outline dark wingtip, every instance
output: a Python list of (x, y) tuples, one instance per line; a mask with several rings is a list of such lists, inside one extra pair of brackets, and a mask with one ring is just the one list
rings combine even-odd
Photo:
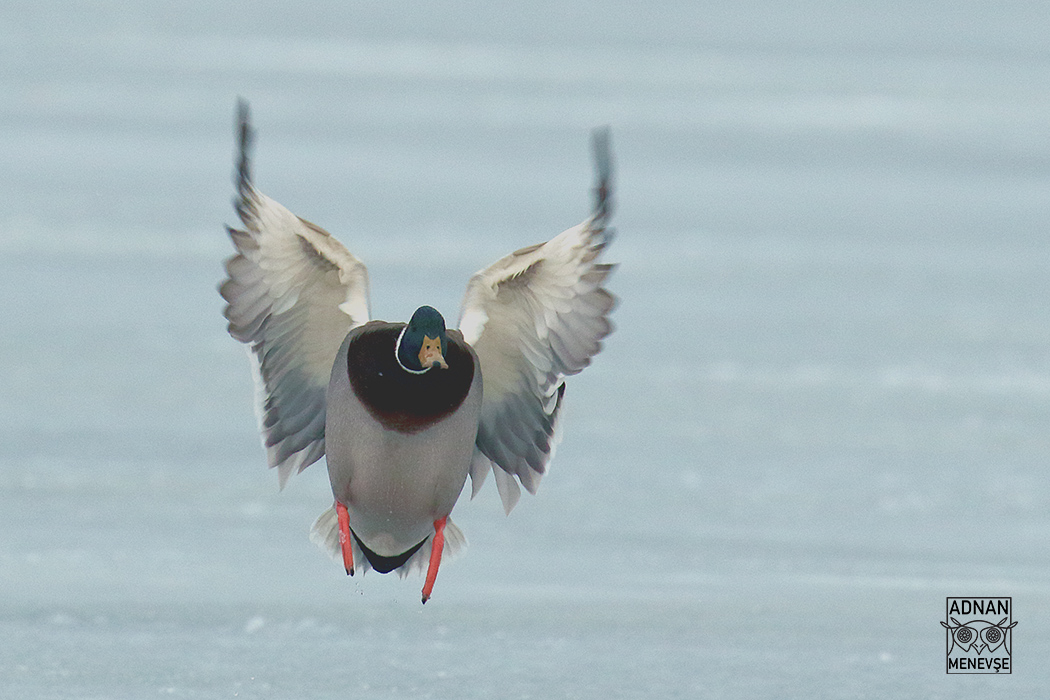
[(606, 218), (612, 211), (612, 173), (611, 134), (609, 126), (604, 126), (592, 130), (592, 146), (595, 162), (597, 181), (595, 188), (595, 217), (600, 218)]
[(252, 145), (253, 133), (250, 121), (250, 113), (248, 100), (238, 96), (237, 105), (237, 125), (238, 151), (235, 181), (239, 199), (237, 208), (239, 212), (249, 197), (251, 188), (251, 178), (249, 153)]

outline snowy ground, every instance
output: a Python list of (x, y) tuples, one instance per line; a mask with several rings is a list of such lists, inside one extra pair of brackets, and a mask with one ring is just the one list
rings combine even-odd
[[(1050, 334), (1046, 288), (1050, 267), (1050, 16), (1042, 4), (990, 2), (896, 3), (529, 3), (434, 3), (404, 16), (359, 3), (250, 5), (210, 2), (52, 4), (8, 0), (0, 11), (0, 698), (874, 698), (1037, 697), (1050, 686)], [(350, 579), (307, 540), (311, 520), (331, 502), (323, 465), (309, 469), (280, 494), (256, 439), (247, 359), (225, 332), (218, 293), (229, 208), (235, 96), (250, 98), (259, 132), (256, 180), (265, 192), (336, 234), (371, 267), (374, 313), (394, 321), (427, 302), (454, 318), (468, 275), (501, 255), (579, 222), (590, 205), (589, 128), (610, 123), (618, 166), (617, 329), (593, 367), (569, 383), (565, 439), (540, 492), (505, 519), (493, 486), (454, 511), (472, 546), (442, 569), (431, 604), (419, 606), (420, 581), (377, 576)], [(969, 595), (1014, 596), (1014, 673), (1008, 677), (944, 675), (944, 598)]]

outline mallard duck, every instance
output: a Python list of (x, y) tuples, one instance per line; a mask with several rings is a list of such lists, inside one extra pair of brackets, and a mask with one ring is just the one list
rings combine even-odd
[(474, 497), (491, 470), (508, 515), (520, 497), (519, 484), (534, 495), (554, 450), (566, 378), (586, 368), (613, 327), (608, 318), (616, 299), (602, 286), (614, 266), (598, 262), (613, 233), (606, 225), (611, 212), (609, 139), (606, 129), (594, 132), (597, 171), (596, 205), (590, 218), (548, 241), (516, 251), (475, 274), (468, 283), (456, 330), (448, 329), (440, 312), (429, 306), (419, 306), (407, 324), (370, 320), (367, 268), (327, 231), (297, 216), (253, 186), (249, 158), (253, 137), (247, 102), (239, 102), (235, 208), (244, 228), (226, 227), (236, 252), (226, 263), (227, 278), (220, 288), (230, 335), (248, 346), (257, 388), (259, 423), (270, 467), (277, 469), (282, 490), (288, 479), (325, 455), (335, 503), (315, 521), (310, 538), (342, 561), (347, 574), (368, 570), (405, 573), (426, 568), (422, 602), (430, 598), (441, 559), (459, 549), (466, 540), (449, 516), (470, 474)]

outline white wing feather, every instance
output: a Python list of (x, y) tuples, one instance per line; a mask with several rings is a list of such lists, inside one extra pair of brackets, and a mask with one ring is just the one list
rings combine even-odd
[(245, 230), (227, 229), (237, 252), (226, 264), (228, 278), (219, 289), (227, 304), (225, 312), (231, 336), (249, 346), (258, 389), (260, 427), (270, 466), (278, 468), (281, 488), (292, 473), (303, 470), (324, 455), (325, 396), (336, 352), (349, 330), (368, 321), (368, 280), (366, 267), (326, 231), (298, 217), (254, 188), (249, 174), (248, 155), (252, 134), (245, 102), (239, 105), (240, 153), (237, 176), (238, 195), (234, 203)]
[(595, 151), (598, 169), (597, 205), (592, 217), (547, 242), (514, 252), (474, 275), (468, 284), (458, 325), (480, 359), (483, 382), (483, 402), (474, 462), (470, 471), (475, 494), (491, 465), (506, 512), (510, 513), (520, 494), (513, 477), (534, 494), (556, 445), (558, 415), (565, 389), (564, 377), (580, 372), (601, 349), (601, 340), (613, 330), (608, 316), (616, 300), (602, 285), (614, 266), (597, 262), (612, 235), (605, 225), (610, 213), (610, 163), (607, 132), (595, 133)]

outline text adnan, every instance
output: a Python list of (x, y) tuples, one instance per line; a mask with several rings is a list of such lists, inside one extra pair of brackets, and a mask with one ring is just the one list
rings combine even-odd
[(1007, 616), (1010, 614), (1009, 607), (1009, 599), (978, 599), (957, 598), (951, 600), (949, 615), (1001, 615)]

